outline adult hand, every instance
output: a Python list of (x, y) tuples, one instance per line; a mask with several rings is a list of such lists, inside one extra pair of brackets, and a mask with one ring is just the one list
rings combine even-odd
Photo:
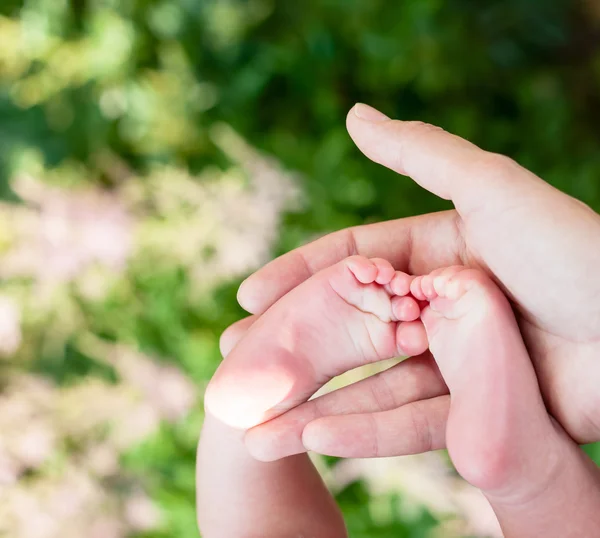
[[(456, 210), (343, 230), (291, 252), (265, 266), (242, 284), (238, 295), (241, 306), (258, 316), (279, 298), (314, 273), (352, 254), (390, 259), (395, 268), (412, 274), (424, 274), (440, 266), (467, 265), (481, 268), (492, 275), (515, 305), (520, 328), (533, 360), (547, 406), (571, 436), (580, 443), (600, 440), (600, 291), (600, 216), (582, 203), (565, 195), (506, 157), (489, 153), (458, 137), (423, 123), (394, 121), (366, 105), (358, 105), (348, 114), (347, 125), (352, 138), (367, 157), (412, 179), (431, 192), (454, 203)], [(407, 426), (370, 428), (376, 434), (353, 439), (355, 456), (403, 454), (442, 446), (448, 405), (444, 384), (437, 382), (433, 392), (427, 381), (436, 376), (434, 362), (427, 357), (407, 361), (389, 372), (323, 398), (317, 405), (303, 406), (306, 416), (293, 418), (298, 423), (320, 415), (343, 415), (331, 417), (331, 436), (348, 434), (347, 413), (374, 413), (360, 418), (382, 425), (393, 423)], [(223, 335), (222, 346), (231, 346), (252, 322), (252, 317), (233, 326)], [(390, 396), (388, 378), (401, 372), (397, 386)], [(285, 428), (285, 416), (272, 422)], [(358, 390), (365, 396), (357, 401)]]

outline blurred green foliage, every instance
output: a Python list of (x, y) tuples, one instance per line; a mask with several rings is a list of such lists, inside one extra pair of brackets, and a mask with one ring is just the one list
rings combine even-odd
[[(116, 160), (143, 176), (161, 163), (198, 173), (211, 165), (227, 169), (229, 162), (210, 137), (210, 127), (222, 121), (231, 125), (255, 146), (279, 159), (287, 168), (301, 172), (308, 202), (302, 211), (287, 215), (274, 254), (283, 252), (317, 234), (355, 224), (438, 210), (448, 206), (411, 183), (365, 160), (353, 146), (344, 128), (345, 114), (356, 101), (368, 102), (393, 117), (430, 121), (494, 151), (507, 154), (557, 186), (600, 210), (600, 50), (597, 46), (600, 24), (591, 7), (566, 0), (402, 0), (305, 0), (301, 2), (265, 0), (3, 0), (0, 9), (0, 189), (5, 198), (13, 197), (8, 181), (19, 171), (34, 168), (76, 167), (79, 180), (55, 174), (54, 182), (86, 181), (114, 189), (122, 179), (111, 164)], [(236, 281), (190, 301), (188, 274), (175, 264), (169, 267), (135, 267), (128, 291), (116, 290), (104, 303), (83, 306), (92, 331), (106, 339), (133, 343), (145, 352), (175, 359), (198, 384), (206, 383), (219, 361), (218, 334), (242, 314), (235, 301)], [(194, 496), (194, 449), (201, 418), (200, 410), (184, 423), (165, 427), (126, 458), (127, 465), (141, 475), (168, 517), (167, 528), (144, 536), (186, 537), (195, 535)], [(408, 526), (395, 516), (386, 523), (372, 523), (366, 493), (356, 483), (339, 496), (353, 536), (424, 536), (431, 523), (426, 515)], [(90, 372), (66, 352), (44, 367), (60, 381)]]

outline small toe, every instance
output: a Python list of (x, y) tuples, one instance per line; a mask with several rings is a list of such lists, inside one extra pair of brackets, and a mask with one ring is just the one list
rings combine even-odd
[(423, 276), (416, 276), (412, 281), (410, 285), (410, 291), (413, 296), (417, 299), (423, 301), (428, 300), (422, 289), (422, 285)]
[(437, 295), (436, 291), (433, 286), (433, 275), (426, 275), (422, 278), (421, 285), (421, 289), (426, 299), (430, 300), (434, 299)]
[(364, 284), (369, 284), (375, 281), (378, 274), (378, 270), (376, 265), (372, 261), (365, 257), (361, 256), (353, 256), (348, 258), (343, 262), (354, 275), (358, 281)]
[(413, 321), (419, 318), (420, 314), (420, 306), (414, 298), (407, 296), (394, 296), (391, 300), (392, 312), (396, 320), (401, 321)]
[(398, 296), (404, 296), (409, 294), (412, 281), (415, 279), (402, 271), (396, 271), (389, 285), (390, 291), (394, 294)]
[(414, 356), (422, 354), (427, 350), (429, 346), (426, 332), (422, 322), (419, 319), (414, 321), (404, 322), (399, 323), (396, 330), (396, 341), (399, 353), (404, 356)]
[(378, 273), (375, 279), (375, 282), (381, 285), (385, 285), (389, 284), (395, 275), (395, 271), (393, 267), (389, 261), (381, 258), (374, 258), (369, 260), (377, 267)]

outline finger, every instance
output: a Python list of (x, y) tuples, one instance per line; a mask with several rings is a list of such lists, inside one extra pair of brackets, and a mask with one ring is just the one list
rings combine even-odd
[[(517, 302), (525, 316), (535, 320), (536, 327), (571, 339), (575, 333), (581, 339), (595, 337), (600, 316), (600, 307), (583, 312), (581, 306), (589, 297), (600, 293), (600, 282), (587, 268), (600, 265), (600, 218), (589, 208), (551, 186), (507, 157), (487, 152), (460, 138), (433, 126), (418, 122), (393, 121), (365, 105), (357, 105), (348, 113), (347, 124), (350, 135), (364, 154), (374, 161), (411, 178), (420, 185), (440, 197), (452, 200), (462, 218), (457, 222), (468, 239), (468, 251), (458, 265), (478, 265), (494, 274), (508, 296)], [(552, 361), (540, 361), (538, 366), (541, 373), (552, 365)], [(565, 260), (571, 260), (568, 278), (563, 269)], [(420, 249), (422, 256), (432, 254), (426, 248)], [(548, 291), (543, 294), (537, 293), (541, 285)], [(571, 298), (567, 305), (564, 301), (565, 295)], [(421, 275), (429, 271), (414, 271)]]
[(237, 344), (251, 326), (256, 320), (258, 316), (251, 315), (229, 326), (223, 333), (220, 338), (219, 344), (221, 353), (223, 357), (226, 357)]
[(426, 399), (447, 393), (447, 388), (431, 355), (427, 352), (421, 356), (408, 359), (380, 373), (343, 388), (311, 400), (280, 416), (248, 431), (245, 440), (247, 447), (255, 458), (265, 461), (270, 461), (305, 451), (302, 441), (302, 431), (308, 423), (320, 417), (361, 413), (371, 413), (389, 410), (417, 400)]
[(401, 174), (409, 176), (420, 185), (440, 197), (454, 202), (459, 212), (464, 217), (464, 213), (480, 208), (482, 204), (513, 205), (516, 192), (523, 193), (523, 189), (542, 185), (549, 188), (543, 181), (506, 157), (484, 151), (473, 144), (438, 127), (421, 122), (391, 120), (368, 105), (358, 104), (347, 115), (347, 128), (354, 141), (362, 152), (372, 160)]
[(360, 458), (373, 457), (386, 457), (414, 454), (445, 448), (445, 432), (451, 397), (445, 395), (430, 399), (412, 402), (396, 409), (375, 413), (323, 417), (308, 424), (304, 429), (302, 439), (304, 447), (308, 450), (331, 456)]
[(438, 267), (465, 263), (460, 256), (464, 250), (461, 237), (457, 235), (456, 214), (453, 210), (433, 214), (355, 227), (330, 234), (284, 255), (268, 264), (244, 281), (238, 292), (238, 301), (246, 311), (256, 314), (262, 313), (284, 295), (314, 274), (352, 255), (360, 255), (370, 258), (385, 258), (397, 269), (406, 273), (427, 273)]

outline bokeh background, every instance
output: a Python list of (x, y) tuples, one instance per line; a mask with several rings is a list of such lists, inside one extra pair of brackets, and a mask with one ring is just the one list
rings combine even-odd
[[(202, 392), (220, 360), (217, 338), (225, 327), (243, 315), (234, 298), (240, 280), (272, 257), (324, 233), (347, 226), (441, 209), (448, 206), (409, 182), (367, 161), (353, 146), (343, 127), (346, 112), (357, 100), (372, 104), (393, 117), (430, 121), (494, 151), (506, 153), (554, 184), (600, 211), (600, 5), (592, 0), (401, 0), (1, 0), (0, 13), (0, 536), (24, 538), (183, 538), (197, 536), (194, 508), (194, 456), (202, 415)], [(415, 458), (372, 462), (316, 460), (344, 510), (352, 537), (482, 536), (495, 531), (481, 498), (455, 476), (442, 453)]]

